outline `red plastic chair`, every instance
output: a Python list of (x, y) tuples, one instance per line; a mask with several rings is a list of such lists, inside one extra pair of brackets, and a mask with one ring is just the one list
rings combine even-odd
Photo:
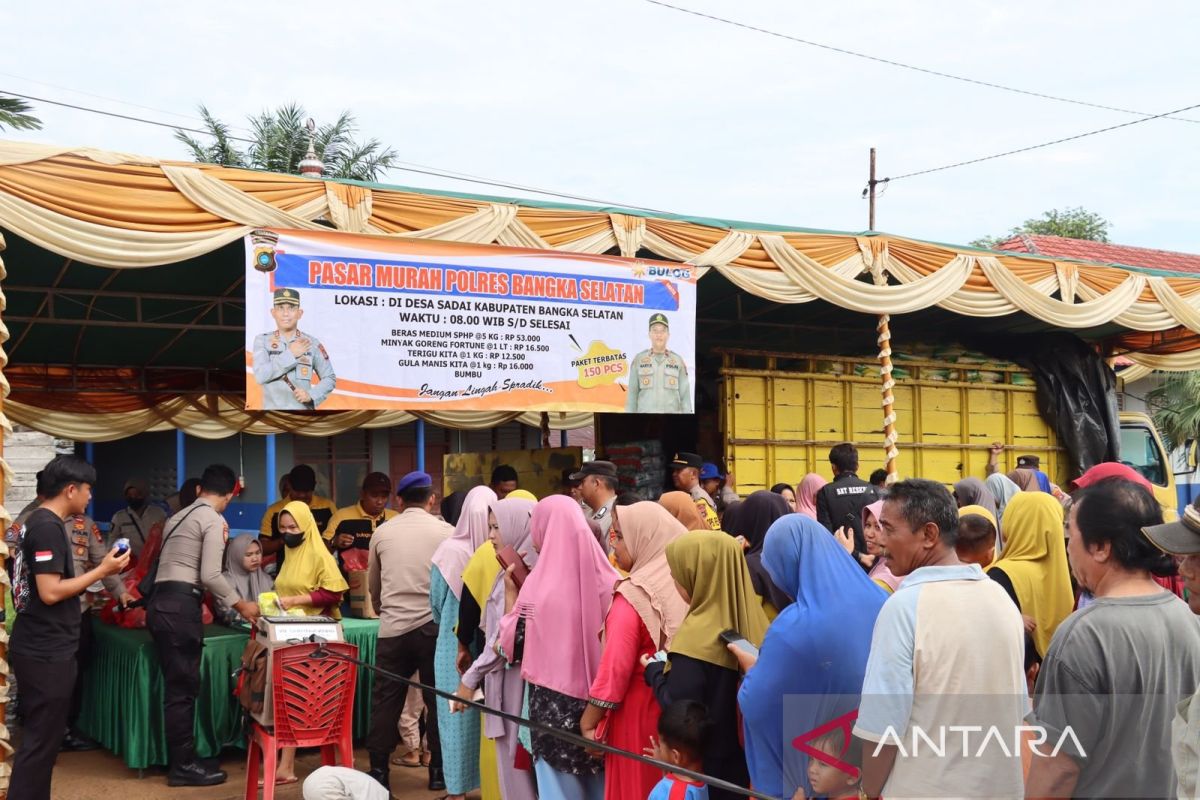
[[(322, 765), (340, 765), (353, 768), (352, 718), (357, 674), (357, 665), (336, 657), (312, 658), (316, 644), (306, 643), (277, 648), (272, 654), (272, 695), (274, 727), (268, 728), (252, 719), (247, 759), (246, 800), (257, 800), (260, 767), (265, 778), (262, 788), (262, 800), (273, 800), (275, 793), (274, 779), (278, 749), (284, 747), (322, 747)], [(358, 646), (342, 642), (329, 642), (323, 647), (332, 654), (354, 658), (358, 656)]]

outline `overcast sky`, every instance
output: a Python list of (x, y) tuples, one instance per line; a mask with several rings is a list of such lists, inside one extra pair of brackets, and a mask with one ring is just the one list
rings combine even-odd
[[(870, 146), (879, 148), (880, 177), (911, 172), (1126, 122), (1135, 117), (964, 84), (774, 38), (634, 0), (545, 0), (404, 2), (60, 3), (5, 3), (1, 11), (0, 89), (186, 124), (200, 102), (231, 123), (283, 101), (300, 101), (320, 123), (350, 108), (366, 133), (396, 147), (404, 161), (679, 213), (842, 230), (865, 229), (868, 209), (861, 197)], [(1200, 102), (1200, 4), (1193, 2), (1029, 2), (1025, 0), (815, 3), (792, 0), (672, 0), (678, 4), (800, 37), (972, 78), (1154, 114)], [(880, 200), (877, 228), (894, 233), (954, 243), (1001, 232), (1048, 208), (1082, 205), (1109, 218), (1115, 242), (1200, 253), (1195, 181), (1200, 167), (1200, 124), (1154, 119), (1125, 129), (991, 162), (897, 181)], [(69, 145), (86, 145), (169, 158), (187, 157), (169, 130), (35, 103), (46, 129), (0, 136)], [(519, 195), (393, 170), (388, 183)]]

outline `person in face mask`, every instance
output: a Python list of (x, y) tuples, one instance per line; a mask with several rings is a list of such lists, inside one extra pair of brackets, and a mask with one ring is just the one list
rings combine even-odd
[(112, 518), (108, 544), (110, 548), (117, 538), (127, 538), (135, 561), (139, 557), (146, 542), (155, 526), (165, 522), (167, 515), (163, 509), (148, 502), (149, 491), (145, 480), (138, 478), (131, 478), (125, 483), (123, 492), (127, 507), (117, 512)]
[[(309, 506), (305, 502), (291, 501), (279, 514), (278, 527), (287, 555), (274, 584), (281, 610), (301, 609), (306, 615), (324, 615), (340, 619), (340, 601), (348, 586), (333, 556), (325, 544)], [(282, 748), (275, 779), (276, 784), (296, 783), (294, 748)]]

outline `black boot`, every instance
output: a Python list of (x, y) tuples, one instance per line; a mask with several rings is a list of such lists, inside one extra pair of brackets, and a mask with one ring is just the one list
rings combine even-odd
[(391, 793), (391, 788), (388, 783), (389, 774), (388, 765), (388, 754), (384, 753), (383, 756), (379, 756), (375, 753), (371, 753), (371, 769), (367, 771), (367, 776)]
[(228, 776), (223, 770), (202, 763), (195, 758), (194, 747), (190, 744), (170, 749), (170, 767), (168, 772), (167, 781), (168, 786), (206, 786), (217, 785), (225, 782)]
[(367, 772), (368, 776), (380, 784), (386, 790), (390, 792), (389, 779), (389, 771), (387, 767), (373, 767)]
[(78, 752), (95, 750), (101, 748), (98, 743), (73, 731), (68, 730), (61, 743), (60, 747), (60, 751), (67, 752)]
[(435, 767), (431, 766), (429, 769), (429, 776), (428, 789), (431, 791), (442, 791), (446, 789), (446, 785), (444, 779), (443, 771), (441, 767)]

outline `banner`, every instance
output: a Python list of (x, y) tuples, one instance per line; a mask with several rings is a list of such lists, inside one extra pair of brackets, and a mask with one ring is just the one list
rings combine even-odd
[(696, 273), (690, 265), (637, 259), (341, 233), (259, 229), (246, 237), (246, 324), (247, 410), (450, 410), (692, 413), (694, 406)]

